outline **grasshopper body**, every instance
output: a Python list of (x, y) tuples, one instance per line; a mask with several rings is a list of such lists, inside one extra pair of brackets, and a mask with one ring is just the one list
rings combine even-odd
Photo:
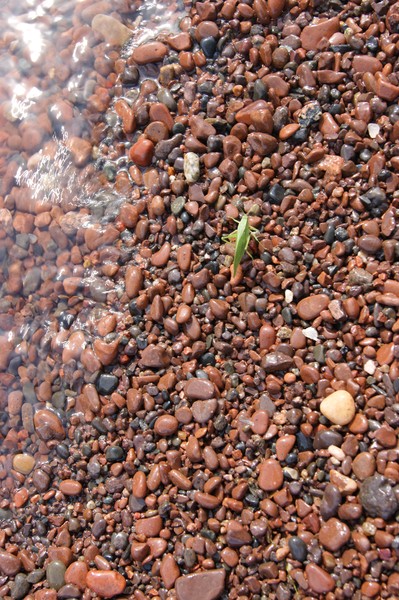
[(233, 273), (235, 277), (238, 267), (248, 247), (251, 236), (257, 239), (256, 234), (257, 230), (249, 225), (249, 219), (248, 215), (243, 215), (238, 223), (237, 229), (229, 235), (224, 236), (223, 240), (230, 241), (235, 241), (235, 250), (233, 266)]

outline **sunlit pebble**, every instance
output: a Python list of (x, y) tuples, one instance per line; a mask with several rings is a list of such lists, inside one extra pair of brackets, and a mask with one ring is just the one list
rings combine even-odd
[(305, 337), (314, 341), (318, 341), (318, 334), (316, 329), (312, 327), (308, 327), (308, 328), (302, 330), (302, 332)]
[(333, 458), (337, 460), (335, 461), (341, 462), (345, 459), (345, 454), (342, 449), (334, 445), (330, 445), (328, 448), (328, 451)]
[(369, 360), (365, 363), (364, 367), (364, 371), (369, 374), (373, 376), (376, 370), (376, 366), (374, 362), (375, 361)]
[(285, 300), (287, 304), (290, 304), (293, 300), (293, 294), (291, 290), (287, 289), (285, 291)]
[(368, 132), (371, 139), (375, 139), (378, 135), (380, 132), (380, 126), (375, 123), (371, 123), (369, 124), (368, 125)]

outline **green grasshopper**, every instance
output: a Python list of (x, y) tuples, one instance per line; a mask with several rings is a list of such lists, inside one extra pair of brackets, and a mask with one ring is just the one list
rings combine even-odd
[(243, 215), (240, 221), (233, 219), (238, 225), (237, 229), (228, 235), (222, 237), (223, 242), (235, 241), (235, 250), (233, 266), (233, 275), (235, 276), (238, 267), (248, 247), (251, 237), (258, 241), (257, 235), (258, 230), (249, 224), (249, 215)]

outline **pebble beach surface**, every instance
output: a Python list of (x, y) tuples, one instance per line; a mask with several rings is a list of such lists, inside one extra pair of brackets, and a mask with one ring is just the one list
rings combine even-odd
[[(19, 600), (91, 600), (105, 598), (144, 600), (202, 600), (393, 599), (399, 596), (399, 318), (399, 106), (399, 3), (390, 1), (218, 0), (165, 2), (92, 0), (47, 3), (39, 1), (4, 7), (0, 53), (0, 141), (0, 598)], [(257, 232), (235, 273), (233, 266), (235, 240), (225, 241), (244, 214)]]

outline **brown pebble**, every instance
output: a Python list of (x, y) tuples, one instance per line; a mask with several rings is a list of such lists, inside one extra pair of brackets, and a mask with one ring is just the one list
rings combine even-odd
[(55, 413), (47, 409), (43, 409), (36, 412), (34, 416), (34, 423), (35, 431), (42, 440), (47, 441), (54, 439), (61, 440), (65, 438), (65, 431), (59, 418)]
[(170, 363), (170, 358), (165, 348), (158, 345), (151, 344), (142, 351), (141, 358), (140, 362), (141, 366), (153, 369), (159, 369), (166, 368)]
[(350, 531), (348, 526), (335, 518), (330, 518), (327, 522), (323, 524), (319, 532), (319, 541), (323, 546), (332, 552), (335, 552), (348, 542), (350, 538)]
[(309, 321), (314, 319), (319, 316), (321, 312), (327, 308), (330, 301), (329, 297), (325, 294), (320, 294), (316, 295), (308, 296), (300, 301), (297, 306), (297, 312), (299, 317), (304, 320)]
[(215, 600), (220, 597), (223, 592), (225, 583), (226, 573), (223, 568), (216, 570), (211, 570), (203, 572), (199, 572), (188, 574), (178, 578), (175, 583), (175, 587), (177, 600)]
[(325, 594), (332, 591), (335, 587), (335, 582), (333, 578), (323, 569), (314, 563), (310, 563), (306, 566), (305, 571), (308, 581), (309, 587), (315, 592), (321, 594)]
[(61, 482), (59, 486), (59, 490), (66, 496), (74, 496), (79, 495), (82, 491), (82, 485), (80, 482), (70, 479), (66, 479)]
[(354, 459), (352, 463), (352, 470), (358, 479), (362, 481), (368, 477), (372, 476), (375, 473), (376, 465), (375, 457), (369, 452), (360, 452)]
[(186, 383), (184, 389), (185, 394), (189, 400), (209, 400), (215, 396), (215, 389), (213, 383), (208, 380), (204, 379), (194, 378), (190, 378)]
[(122, 594), (126, 586), (126, 580), (121, 574), (115, 571), (107, 570), (90, 570), (87, 575), (87, 579), (86, 580), (88, 588), (102, 598), (111, 598), (120, 594)]
[(21, 569), (21, 560), (14, 555), (0, 548), (0, 572), (4, 575), (11, 577), (17, 574)]
[(162, 559), (160, 567), (160, 574), (164, 585), (167, 590), (171, 589), (174, 585), (176, 580), (180, 575), (180, 570), (172, 554), (166, 554)]
[(154, 537), (158, 536), (163, 526), (162, 519), (158, 514), (156, 516), (140, 519), (136, 523), (135, 527), (137, 535), (143, 535), (147, 537)]
[(320, 44), (323, 39), (327, 39), (335, 33), (339, 31), (340, 26), (339, 17), (335, 17), (325, 20), (321, 20), (317, 23), (306, 26), (302, 31), (300, 36), (302, 47), (306, 50), (318, 50)]
[(278, 489), (282, 486), (284, 478), (282, 469), (280, 463), (274, 459), (267, 459), (262, 462), (259, 469), (258, 483), (260, 488), (265, 491), (274, 491)]
[(166, 45), (160, 42), (150, 42), (135, 48), (131, 56), (134, 61), (139, 65), (143, 65), (151, 63), (155, 63), (161, 61), (168, 52), (168, 49)]
[(157, 435), (162, 436), (170, 436), (174, 434), (178, 429), (179, 424), (177, 419), (172, 415), (163, 415), (158, 417), (154, 425), (154, 430)]

